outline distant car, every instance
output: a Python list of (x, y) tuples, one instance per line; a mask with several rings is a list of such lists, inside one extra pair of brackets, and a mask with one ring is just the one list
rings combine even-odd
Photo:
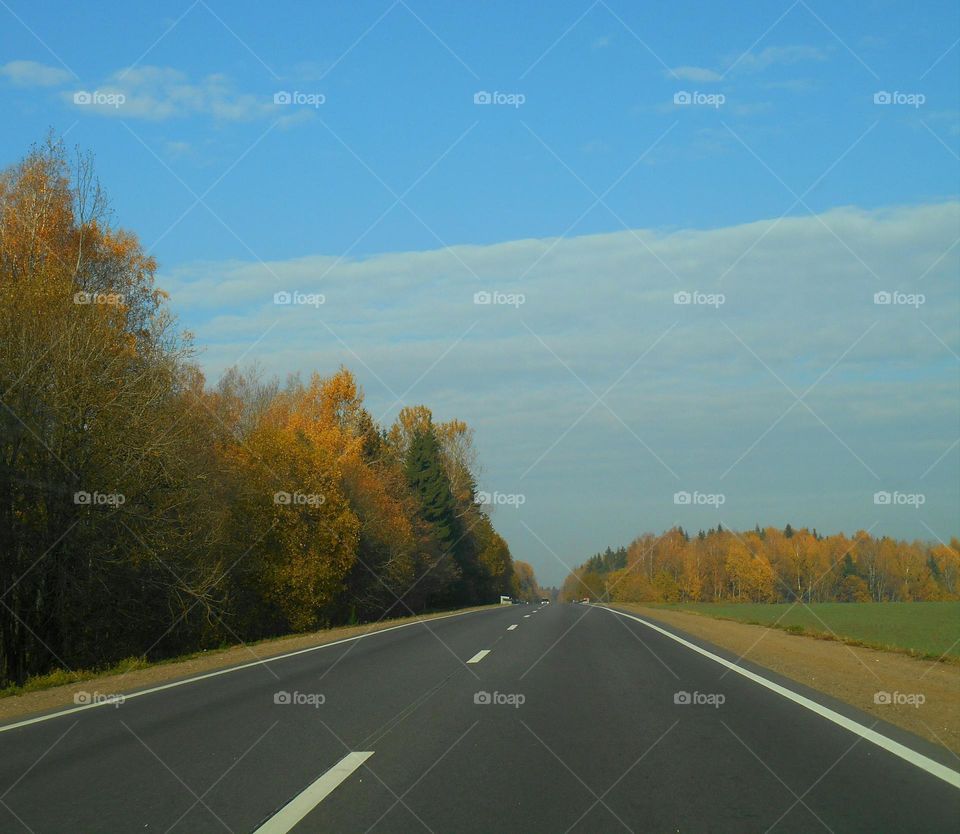
[(540, 600), (541, 604), (549, 604), (550, 600), (548, 598), (544, 598)]
[(588, 598), (584, 598), (580, 601), (584, 604), (588, 604), (590, 603), (590, 599)]

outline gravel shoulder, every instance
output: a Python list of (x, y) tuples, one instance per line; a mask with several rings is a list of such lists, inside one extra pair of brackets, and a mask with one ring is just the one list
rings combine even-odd
[[(860, 647), (793, 634), (777, 629), (712, 618), (708, 616), (618, 602), (615, 607), (647, 617), (714, 644), (793, 680), (850, 704), (960, 755), (960, 665), (915, 659), (904, 654)], [(877, 692), (923, 695), (923, 703), (917, 707), (906, 703), (877, 704), (874, 699)]]
[(328, 629), (310, 633), (289, 636), (207, 652), (199, 656), (182, 661), (164, 662), (122, 673), (90, 678), (74, 683), (0, 698), (0, 724), (11, 720), (76, 705), (78, 693), (98, 693), (113, 695), (130, 692), (230, 667), (250, 663), (288, 653), (417, 621), (427, 621), (448, 616), (491, 608), (497, 606), (478, 606), (454, 611), (385, 620), (374, 623)]

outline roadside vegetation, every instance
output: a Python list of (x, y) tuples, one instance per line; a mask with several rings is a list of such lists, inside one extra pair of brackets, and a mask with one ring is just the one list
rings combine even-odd
[(904, 652), (927, 659), (942, 659), (960, 662), (960, 602), (931, 602), (921, 605), (909, 603), (813, 603), (802, 605), (795, 603), (766, 604), (762, 603), (687, 603), (653, 604), (656, 609), (680, 610), (722, 619), (779, 628), (789, 633), (800, 634), (874, 648)]
[(899, 541), (887, 537), (877, 538), (862, 530), (850, 537), (840, 534), (825, 536), (815, 530), (766, 527), (742, 533), (718, 528), (692, 535), (677, 527), (658, 536), (644, 534), (625, 547), (596, 554), (566, 577), (560, 598), (653, 603), (703, 602), (724, 603), (776, 602), (919, 602), (960, 600), (960, 541), (955, 536), (949, 544)]
[(49, 140), (0, 177), (0, 686), (19, 686), (45, 676), (173, 657), (223, 645), (425, 611), (490, 603), (501, 593), (534, 600), (539, 592), (530, 566), (514, 561), (483, 507), (476, 504), (476, 457), (470, 427), (458, 420), (436, 421), (427, 406), (405, 406), (391, 426), (380, 426), (364, 405), (363, 392), (345, 367), (279, 383), (252, 369), (232, 369), (212, 387), (194, 362), (190, 337), (179, 329), (154, 278), (157, 265), (133, 234), (115, 226), (89, 157), (69, 158), (62, 144)]
[[(368, 623), (333, 626), (321, 630), (288, 634), (256, 641), (229, 644), (150, 661), (142, 657), (130, 657), (116, 663), (85, 669), (56, 669), (48, 673), (27, 678), (22, 685), (10, 684), (0, 690), (0, 699), (54, 690), (71, 694), (74, 684), (118, 678), (117, 683), (125, 683), (132, 688), (137, 688), (143, 683), (155, 684), (182, 677), (186, 674), (198, 674), (257, 659), (262, 659), (412, 622), (421, 622), (450, 615), (449, 611), (421, 612), (414, 615), (379, 618)], [(31, 703), (25, 700), (23, 705), (11, 707), (7, 701), (0, 708), (0, 717), (6, 718), (12, 715), (31, 711)], [(455, 614), (484, 610), (490, 606), (473, 606), (457, 610)], [(70, 698), (61, 696), (56, 700), (66, 704)]]

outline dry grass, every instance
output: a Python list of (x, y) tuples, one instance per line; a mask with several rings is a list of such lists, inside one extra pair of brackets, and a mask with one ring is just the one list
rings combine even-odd
[(455, 613), (468, 613), (498, 606), (477, 606), (452, 612), (444, 612), (387, 620), (361, 625), (332, 628), (311, 633), (293, 635), (196, 654), (186, 657), (150, 664), (138, 659), (131, 659), (105, 671), (76, 671), (58, 670), (30, 680), (22, 687), (0, 692), (0, 716), (1, 721), (75, 705), (75, 695), (80, 692), (94, 691), (106, 694), (126, 693), (172, 681), (268, 658), (413, 622), (440, 618)]
[[(712, 643), (793, 680), (846, 702), (868, 713), (960, 754), (960, 665), (919, 659), (900, 653), (850, 645), (844, 642), (819, 639), (779, 629), (714, 618), (684, 611), (619, 602), (616, 607), (648, 618)], [(902, 704), (876, 704), (874, 698), (876, 692), (920, 693), (926, 701), (918, 707)]]

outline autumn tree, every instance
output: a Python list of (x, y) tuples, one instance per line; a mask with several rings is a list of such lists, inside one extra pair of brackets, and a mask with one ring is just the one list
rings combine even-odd
[(131, 656), (164, 657), (230, 642), (455, 604), (491, 601), (491, 595), (514, 586), (514, 568), (508, 545), (473, 498), (478, 464), (469, 426), (457, 419), (435, 425), (426, 406), (405, 407), (388, 432), (371, 417), (354, 377), (346, 369), (280, 384), (254, 368), (228, 370), (212, 389), (193, 361), (191, 343), (168, 310), (166, 294), (154, 285), (156, 265), (133, 234), (115, 226), (89, 156), (70, 160), (62, 144), (50, 139), (0, 175), (0, 588), (0, 683), (18, 682), (56, 667), (96, 667)]
[(111, 226), (105, 199), (95, 179), (90, 158), (80, 157), (71, 169), (64, 146), (50, 140), (0, 176), (0, 391), (0, 581), (7, 592), (0, 618), (0, 675), (19, 682), (62, 658), (73, 664), (104, 662), (141, 651), (163, 633), (169, 647), (189, 644), (217, 612), (219, 508), (210, 500), (205, 479), (215, 464), (205, 437), (205, 419), (190, 406), (191, 395), (203, 382), (189, 362), (190, 348), (164, 306), (164, 294), (154, 287), (155, 264), (132, 234)]

